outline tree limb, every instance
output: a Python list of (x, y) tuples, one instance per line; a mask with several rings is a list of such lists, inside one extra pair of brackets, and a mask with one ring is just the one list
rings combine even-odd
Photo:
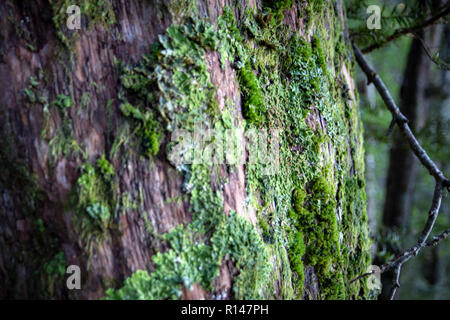
[(450, 70), (450, 64), (446, 62), (439, 58), (439, 53), (437, 52), (434, 54), (433, 55), (423, 39), (419, 36), (417, 34), (413, 34), (414, 37), (419, 40), (420, 43), (425, 52), (431, 61), (436, 64), (439, 68), (446, 70)]
[(433, 239), (426, 242), (426, 246), (431, 247), (436, 245), (441, 241), (447, 238), (450, 234), (450, 228), (446, 230), (439, 235), (433, 237)]
[(403, 264), (398, 264), (395, 269), (394, 273), (395, 277), (394, 278), (394, 283), (391, 289), (390, 294), (390, 300), (394, 300), (397, 289), (400, 288), (400, 284), (399, 281), (402, 265)]
[(366, 75), (368, 79), (369, 83), (373, 83), (392, 115), (394, 120), (400, 129), (415, 155), (426, 168), (436, 181), (440, 181), (445, 188), (450, 188), (450, 180), (445, 177), (420, 144), (412, 132), (408, 124), (408, 119), (403, 115), (393, 99), (384, 83), (374, 70), (368, 63), (357, 46), (353, 42), (353, 46), (356, 59), (359, 65)]

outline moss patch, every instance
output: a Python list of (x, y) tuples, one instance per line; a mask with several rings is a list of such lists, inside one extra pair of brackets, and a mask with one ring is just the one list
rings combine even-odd
[(102, 241), (105, 237), (109, 229), (112, 227), (113, 215), (117, 200), (114, 194), (114, 181), (115, 171), (113, 166), (109, 162), (103, 154), (96, 162), (94, 166), (87, 162), (81, 166), (81, 174), (77, 181), (77, 185), (71, 203), (77, 210), (77, 214), (75, 217), (76, 224), (81, 232), (81, 239), (87, 247), (90, 254), (93, 240)]
[(81, 20), (84, 26), (92, 27), (96, 25), (102, 25), (106, 27), (110, 26), (116, 22), (116, 20), (111, 0), (100, 0), (96, 1), (86, 0), (77, 1), (76, 3), (68, 0), (49, 0), (52, 9), (53, 15), (52, 19), (59, 39), (66, 46), (70, 48), (77, 32), (77, 30), (69, 30), (66, 25), (67, 20), (69, 16), (66, 9), (75, 4), (80, 8)]
[[(234, 298), (297, 298), (303, 295), (305, 266), (312, 266), (319, 281), (320, 299), (365, 298), (369, 295), (364, 282), (349, 284), (354, 274), (366, 269), (370, 262), (363, 178), (364, 167), (361, 130), (357, 110), (342, 94), (342, 89), (334, 78), (340, 73), (341, 57), (335, 54), (336, 35), (327, 33), (322, 19), (333, 19), (337, 16), (333, 5), (315, 1), (306, 7), (319, 10), (310, 23), (318, 30), (309, 42), (301, 38), (282, 22), (282, 12), (293, 4), (289, 1), (266, 3), (260, 13), (246, 8), (239, 24), (228, 7), (218, 20), (216, 29), (203, 19), (186, 18), (170, 27), (137, 66), (131, 67), (120, 63), (122, 112), (138, 130), (136, 138), (143, 144), (142, 153), (148, 155), (149, 146), (145, 147), (145, 119), (151, 119), (150, 132), (162, 135), (180, 129), (191, 131), (198, 122), (207, 128), (224, 128), (225, 122), (232, 125), (226, 110), (220, 115), (215, 98), (215, 88), (210, 82), (206, 61), (206, 51), (219, 51), (222, 68), (228, 61), (237, 73), (243, 102), (242, 109), (247, 127), (256, 126), (261, 129), (282, 128), (279, 169), (269, 176), (265, 166), (260, 164), (246, 164), (247, 203), (257, 209), (260, 231), (235, 213), (225, 216), (221, 195), (212, 188), (211, 173), (218, 168), (204, 165), (184, 165), (176, 167), (185, 176), (185, 191), (189, 195), (193, 218), (191, 223), (163, 235), (171, 250), (154, 255), (155, 271), (140, 271), (130, 277), (121, 289), (107, 291), (108, 298), (179, 298), (182, 288), (197, 283), (208, 291), (218, 274), (221, 261), (228, 254), (240, 272), (233, 282)], [(268, 152), (254, 145), (249, 147), (261, 158)]]

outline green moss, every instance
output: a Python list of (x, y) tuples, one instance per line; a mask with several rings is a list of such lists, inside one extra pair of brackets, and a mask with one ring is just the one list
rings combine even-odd
[[(202, 122), (205, 113), (212, 117), (217, 117), (218, 106), (214, 96), (214, 89), (210, 81), (205, 58), (205, 48), (214, 49), (217, 45), (217, 40), (213, 33), (212, 26), (202, 21), (195, 22), (190, 19), (186, 25), (168, 27), (167, 35), (160, 36), (160, 40), (152, 46), (152, 51), (144, 57), (138, 65), (133, 67), (120, 65), (122, 89), (121, 98), (123, 102), (121, 109), (123, 114), (138, 121), (139, 126), (138, 135), (142, 143), (145, 155), (154, 155), (158, 152), (164, 126), (170, 132), (184, 123), (183, 128), (192, 129), (195, 123)], [(157, 110), (151, 108), (156, 102)]]
[[(68, 156), (79, 157), (85, 159), (87, 156), (86, 152), (79, 146), (78, 142), (74, 139), (72, 131), (72, 124), (70, 120), (64, 118), (61, 128), (58, 128), (53, 138), (49, 142), (50, 165), (56, 163), (61, 156)], [(47, 134), (44, 127), (44, 130), (41, 134), (45, 139)]]
[(263, 120), (264, 109), (264, 98), (261, 90), (259, 86), (258, 81), (253, 71), (250, 66), (248, 61), (239, 71), (239, 75), (240, 87), (243, 92), (244, 96), (243, 103), (243, 114), (246, 119), (251, 123), (257, 125), (261, 124)]
[(302, 232), (303, 232), (301, 222), (309, 218), (310, 214), (303, 206), (305, 200), (306, 194), (300, 187), (293, 192), (293, 209), (289, 209), (289, 216), (292, 220), (293, 224), (293, 228), (288, 230), (288, 237), (290, 245), (288, 252), (289, 254), (289, 259), (293, 270), (297, 276), (297, 286), (300, 297), (303, 291), (304, 275), (304, 267), (303, 258), (306, 250)]
[[(79, 157), (83, 159), (87, 157), (86, 153), (73, 136), (72, 122), (68, 114), (68, 110), (73, 104), (72, 98), (64, 94), (57, 94), (54, 100), (49, 104), (49, 97), (45, 90), (38, 91), (39, 82), (35, 77), (31, 77), (30, 81), (34, 96), (38, 98), (36, 102), (42, 106), (42, 123), (41, 138), (48, 141), (49, 151), (50, 165), (52, 165), (62, 156), (67, 157), (65, 156)], [(50, 111), (51, 106), (56, 107), (61, 119), (61, 124), (55, 127), (54, 133), (52, 137), (49, 136), (50, 129), (52, 126), (52, 114)], [(40, 78), (43, 78), (42, 73), (40, 73)]]
[(124, 282), (124, 286), (118, 290), (108, 289), (107, 294), (108, 299), (173, 299), (180, 298), (183, 286), (190, 289), (193, 284), (200, 283), (205, 289), (211, 289), (212, 282), (219, 274), (220, 261), (228, 254), (241, 272), (235, 280), (234, 291), (234, 297), (238, 299), (254, 299), (262, 296), (261, 288), (268, 280), (268, 266), (267, 262), (268, 256), (261, 239), (250, 223), (233, 212), (227, 219), (223, 220), (212, 237), (209, 245), (199, 241), (198, 234), (192, 230), (196, 225), (190, 225), (185, 228), (181, 226), (163, 236), (172, 249), (165, 253), (158, 253), (152, 258), (156, 268), (150, 275), (145, 271), (139, 270)]
[[(179, 129), (191, 131), (198, 122), (205, 128), (230, 128), (234, 122), (229, 112), (218, 112), (214, 86), (210, 82), (205, 55), (207, 50), (219, 51), (222, 69), (228, 64), (237, 72), (242, 98), (242, 110), (247, 123), (262, 128), (284, 128), (281, 138), (279, 171), (268, 175), (264, 164), (247, 164), (245, 169), (248, 204), (256, 208), (262, 235), (247, 221), (233, 212), (225, 216), (221, 195), (212, 185), (219, 190), (224, 182), (213, 180), (218, 166), (194, 165), (176, 166), (184, 174), (185, 188), (193, 215), (190, 223), (163, 235), (171, 250), (154, 256), (154, 272), (140, 271), (126, 280), (122, 289), (108, 291), (109, 298), (179, 298), (183, 287), (199, 284), (207, 291), (218, 274), (220, 263), (228, 255), (239, 271), (233, 282), (233, 298), (297, 298), (303, 296), (304, 266), (312, 266), (318, 278), (321, 298), (359, 298), (369, 296), (364, 282), (349, 284), (354, 272), (367, 268), (370, 260), (362, 177), (363, 162), (357, 111), (343, 100), (341, 90), (329, 75), (340, 73), (340, 66), (326, 64), (333, 59), (336, 34), (325, 35), (323, 19), (337, 16), (333, 5), (317, 1), (306, 6), (320, 11), (310, 21), (320, 30), (309, 43), (283, 24), (281, 13), (292, 5), (291, 1), (266, 2), (262, 13), (245, 8), (239, 24), (230, 8), (225, 8), (216, 30), (203, 19), (181, 19), (167, 30), (135, 67), (121, 65), (122, 111), (138, 133), (146, 116), (154, 121), (151, 132), (157, 127), (163, 133)], [(309, 122), (320, 116), (326, 127), (311, 127)], [(260, 158), (268, 153), (254, 145), (250, 147)], [(347, 142), (351, 145), (352, 153), (348, 153)], [(274, 279), (283, 284), (280, 289)]]
[[(139, 297), (134, 287), (145, 286), (152, 288), (145, 298), (179, 298), (183, 286), (188, 288), (197, 283), (207, 289), (211, 288), (212, 281), (218, 276), (221, 260), (228, 254), (241, 271), (234, 287), (234, 296), (252, 298), (263, 296), (262, 288), (268, 276), (266, 251), (261, 237), (250, 223), (233, 213), (227, 218), (223, 210), (223, 201), (219, 193), (212, 190), (209, 166), (196, 164), (183, 167), (186, 185), (186, 191), (190, 196), (190, 203), (193, 214), (192, 222), (186, 226), (181, 226), (163, 236), (171, 248), (168, 252), (155, 254), (153, 260), (157, 268), (147, 277), (141, 272), (131, 277), (120, 290), (108, 291), (109, 298)], [(185, 25), (174, 25), (168, 28), (166, 36), (162, 36), (149, 55), (143, 57), (143, 61), (133, 68), (122, 66), (123, 74), (121, 78), (124, 89), (122, 96), (123, 101), (131, 93), (139, 98), (132, 103), (139, 107), (135, 107), (125, 101), (121, 108), (125, 116), (142, 121), (148, 105), (159, 100), (158, 112), (151, 115), (169, 131), (179, 128), (192, 129), (197, 122), (212, 128), (216, 122), (232, 123), (225, 113), (222, 118), (217, 111), (218, 107), (215, 98), (215, 91), (210, 81), (205, 60), (205, 49), (217, 49), (220, 37), (211, 26), (203, 21), (195, 22), (188, 20)]]
[(25, 94), (31, 104), (33, 104), (37, 102), (36, 97), (33, 91), (29, 88), (25, 88), (24, 91)]
[(223, 221), (218, 230), (211, 239), (212, 247), (220, 252), (222, 257), (228, 253), (240, 272), (237, 278), (234, 279), (233, 291), (235, 299), (258, 299), (265, 296), (264, 287), (268, 284), (270, 267), (269, 256), (261, 237), (250, 223), (242, 217), (238, 216), (235, 212), (231, 212), (227, 220)]
[[(126, 281), (124, 286), (118, 290), (109, 290), (107, 293), (109, 299), (175, 299), (180, 297), (183, 286), (191, 290), (193, 284), (201, 283), (206, 287), (210, 285), (211, 278), (218, 276), (218, 268), (220, 265), (218, 259), (211, 250), (211, 246), (201, 243), (195, 244), (193, 234), (186, 232), (181, 225), (173, 231), (163, 237), (171, 244), (172, 249), (165, 253), (158, 253), (152, 258), (155, 265), (155, 270), (149, 275), (145, 272), (139, 271)], [(137, 290), (140, 286), (144, 286), (150, 289), (140, 296)]]
[(148, 300), (159, 294), (154, 293), (154, 287), (150, 277), (147, 271), (141, 270), (137, 270), (134, 274), (126, 279), (123, 286), (120, 290), (108, 289), (106, 293), (109, 299), (116, 300)]
[(52, 106), (56, 106), (62, 109), (71, 107), (72, 103), (72, 101), (70, 97), (66, 95), (62, 94), (58, 94), (56, 97), (56, 98), (51, 104)]
[[(85, 17), (88, 22), (88, 27), (90, 28), (96, 25), (101, 25), (105, 28), (109, 27), (117, 21), (114, 12), (112, 2), (111, 0), (99, 0), (95, 1), (85, 0), (81, 0), (76, 3), (76, 5), (80, 7), (80, 14)], [(75, 4), (69, 0), (49, 0), (53, 14), (52, 20), (56, 30), (59, 39), (67, 48), (71, 48), (71, 45), (76, 38), (77, 32), (72, 30), (68, 30), (66, 24), (68, 16), (67, 11), (68, 7)]]
[(99, 169), (99, 170), (105, 181), (111, 181), (115, 174), (115, 170), (111, 163), (107, 160), (104, 154), (102, 154), (102, 156), (98, 159), (96, 164)]
[(104, 183), (100, 175), (96, 172), (95, 168), (90, 163), (86, 163), (82, 166), (81, 171), (82, 173), (77, 182), (79, 189), (79, 205), (85, 208), (91, 204), (93, 204), (102, 201), (104, 193)]
[(59, 275), (59, 276), (63, 276), (66, 272), (66, 260), (65, 256), (63, 252), (58, 252), (53, 258), (52, 260), (43, 264), (42, 267), (43, 270), (47, 275), (55, 277)]
[(169, 0), (168, 3), (169, 11), (171, 12), (173, 20), (176, 23), (180, 22), (185, 17), (189, 17), (195, 15), (198, 11), (197, 7), (196, 0)]
[(314, 35), (311, 41), (312, 47), (316, 57), (318, 65), (320, 66), (325, 74), (327, 74), (327, 70), (328, 70), (326, 62), (322, 45), (322, 41), (320, 39), (317, 35)]
[(81, 170), (81, 174), (77, 181), (77, 185), (73, 200), (77, 209), (77, 213), (75, 220), (81, 233), (81, 238), (87, 245), (89, 253), (92, 245), (92, 240), (102, 241), (105, 236), (107, 231), (112, 227), (113, 215), (113, 210), (116, 205), (116, 200), (114, 196), (114, 185), (113, 178), (115, 174), (114, 168), (109, 162), (103, 154), (96, 162), (95, 167), (88, 162), (82, 165)]
[(267, 18), (267, 19), (271, 25), (277, 25), (281, 23), (281, 22), (284, 18), (284, 11), (289, 9), (294, 5), (294, 1), (292, 0), (264, 0), (263, 3), (263, 10), (268, 17)]
[(270, 236), (269, 231), (270, 231), (269, 226), (267, 223), (264, 219), (265, 218), (259, 218), (258, 221), (258, 223), (261, 228), (263, 232), (263, 236), (267, 237)]
[(307, 249), (305, 257), (306, 263), (313, 265), (318, 275), (320, 285), (322, 289), (322, 293), (325, 298), (336, 299), (345, 297), (342, 273), (338, 271), (343, 265), (340, 247), (338, 226), (337, 223), (335, 194), (332, 186), (326, 176), (317, 177), (312, 183), (311, 192), (312, 197), (308, 200), (308, 208), (312, 215), (313, 219), (309, 219), (302, 224), (302, 228), (307, 234), (306, 239)]
[(296, 273), (297, 277), (296, 281), (297, 283), (297, 289), (299, 293), (303, 293), (303, 286), (305, 278), (304, 271), (303, 254), (304, 256), (306, 250), (304, 242), (303, 235), (301, 232), (297, 231), (297, 232), (293, 233), (293, 238), (290, 238), (290, 242), (291, 244), (288, 252), (289, 254), (290, 262), (292, 266), (292, 270)]
[(39, 83), (36, 77), (31, 76), (29, 80), (29, 86), (23, 90), (24, 93), (29, 103), (33, 104), (37, 103), (39, 99), (38, 99), (36, 91), (39, 84)]

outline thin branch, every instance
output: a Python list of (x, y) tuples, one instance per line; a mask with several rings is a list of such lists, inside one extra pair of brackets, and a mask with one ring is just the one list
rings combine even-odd
[[(401, 271), (403, 264), (413, 257), (417, 255), (422, 248), (426, 246), (433, 246), (448, 237), (450, 233), (450, 229), (448, 229), (438, 236), (433, 237), (431, 241), (426, 241), (432, 231), (439, 213), (442, 197), (443, 190), (450, 187), (450, 182), (431, 159), (413, 134), (408, 124), (408, 120), (400, 111), (384, 83), (365, 59), (358, 47), (353, 42), (353, 47), (356, 59), (359, 65), (368, 78), (369, 83), (373, 83), (392, 115), (393, 119), (390, 126), (390, 131), (393, 123), (397, 124), (413, 152), (419, 160), (434, 178), (436, 183), (430, 208), (428, 213), (428, 217), (423, 230), (418, 239), (418, 243), (394, 258), (394, 259), (380, 267), (380, 274), (395, 267), (393, 287), (389, 296), (394, 300), (397, 290), (400, 286), (399, 280)], [(354, 279), (350, 283), (374, 273), (373, 269), (372, 271), (364, 274)]]
[(426, 242), (426, 246), (431, 247), (436, 245), (441, 241), (447, 238), (450, 234), (450, 228), (446, 230), (439, 235), (437, 236), (435, 236), (432, 238), (433, 239)]
[(372, 270), (359, 276), (351, 280), (350, 283), (351, 284), (361, 279), (371, 275), (375, 273), (375, 270)]
[(401, 112), (397, 106), (385, 84), (377, 74), (374, 69), (370, 66), (357, 46), (353, 42), (353, 47), (356, 59), (359, 65), (366, 75), (369, 82), (374, 84), (381, 97), (390, 111), (396, 123), (399, 127), (415, 155), (426, 168), (436, 181), (441, 181), (444, 187), (450, 187), (450, 182), (443, 174), (422, 147), (412, 132), (408, 124), (408, 120)]
[[(380, 274), (381, 274), (391, 269), (400, 267), (411, 258), (417, 255), (420, 250), (425, 247), (429, 247), (436, 246), (440, 242), (446, 239), (450, 234), (450, 228), (440, 234), (434, 237), (430, 240), (422, 243), (423, 244), (417, 244), (404, 251), (404, 252), (398, 255), (388, 263), (384, 264), (380, 267)], [(355, 278), (350, 281), (350, 284), (371, 275), (375, 273), (375, 269), (374, 269)], [(395, 281), (399, 288), (399, 279), (396, 279)]]
[(425, 52), (431, 61), (436, 64), (439, 68), (446, 70), (450, 70), (450, 64), (439, 58), (439, 52), (432, 54), (430, 49), (422, 38), (416, 34), (413, 34), (414, 37), (419, 40), (420, 43)]
[(394, 275), (394, 283), (391, 289), (390, 294), (390, 300), (394, 300), (397, 289), (401, 287), (400, 286), (399, 280), (401, 272), (402, 264), (400, 264), (395, 268)]
[(435, 223), (438, 216), (442, 198), (442, 185), (440, 181), (437, 181), (436, 184), (433, 196), (432, 204), (428, 214), (428, 218), (426, 222), (425, 226), (420, 237), (419, 236), (418, 244), (423, 245), (427, 239), (433, 228)]
[[(416, 245), (411, 247), (402, 253), (396, 256), (394, 259), (380, 267), (381, 273), (382, 273), (396, 266), (401, 265), (406, 262), (412, 257), (417, 255), (422, 248), (426, 246), (430, 246), (430, 244), (424, 240), (427, 239), (433, 228), (439, 212), (442, 196), (442, 187), (439, 182), (436, 185), (432, 203), (431, 208), (430, 208), (427, 221), (423, 230)], [(444, 239), (448, 236), (448, 230), (447, 230), (436, 238), (439, 240), (435, 240), (435, 236), (432, 241), (436, 244)]]
[(382, 41), (373, 44), (367, 47), (362, 50), (363, 53), (368, 53), (384, 46), (388, 43), (398, 38), (403, 35), (410, 33), (414, 33), (420, 30), (437, 23), (440, 19), (450, 14), (450, 6), (446, 5), (442, 11), (426, 20), (414, 26), (399, 29)]

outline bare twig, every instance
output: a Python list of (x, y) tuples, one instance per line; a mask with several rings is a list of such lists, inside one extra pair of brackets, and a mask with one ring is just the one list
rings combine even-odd
[[(380, 273), (383, 273), (391, 269), (395, 268), (400, 271), (402, 270), (397, 268), (400, 267), (407, 261), (414, 256), (416, 256), (420, 250), (424, 247), (431, 247), (436, 245), (443, 240), (447, 238), (450, 234), (450, 228), (440, 234), (434, 237), (430, 240), (425, 242), (419, 243), (411, 247), (402, 253), (398, 255), (388, 263), (384, 264), (380, 267)], [(375, 270), (371, 270), (371, 271), (363, 274), (350, 281), (350, 284), (361, 279), (371, 275), (375, 273)], [(393, 287), (399, 288), (399, 273), (397, 278), (397, 273), (395, 276)], [(392, 290), (391, 293), (392, 296)]]
[(418, 39), (422, 47), (429, 58), (432, 62), (436, 64), (439, 68), (446, 70), (450, 70), (450, 64), (439, 58), (439, 52), (437, 52), (433, 54), (430, 49), (422, 38), (416, 34), (412, 35), (417, 39)]
[[(395, 267), (394, 278), (394, 282), (390, 296), (392, 300), (394, 298), (397, 290), (400, 286), (399, 281), (402, 265), (412, 257), (417, 255), (423, 247), (435, 245), (447, 237), (450, 232), (449, 228), (439, 236), (435, 236), (431, 241), (426, 241), (433, 229), (435, 223), (438, 216), (442, 198), (443, 188), (450, 189), (450, 181), (444, 175), (428, 155), (412, 132), (408, 124), (408, 120), (401, 112), (395, 103), (389, 91), (381, 79), (365, 59), (358, 47), (353, 42), (353, 47), (356, 59), (359, 65), (368, 78), (369, 83), (373, 83), (392, 115), (394, 123), (398, 125), (405, 139), (408, 143), (414, 154), (434, 178), (436, 183), (430, 209), (428, 213), (428, 217), (423, 230), (419, 237), (417, 244), (397, 256), (391, 261), (381, 266), (379, 271), (382, 273)], [(362, 278), (374, 273), (373, 269), (372, 271), (364, 274), (351, 281), (351, 283)]]
[(400, 288), (399, 278), (400, 276), (402, 265), (403, 264), (398, 264), (395, 269), (394, 274), (394, 283), (391, 289), (390, 294), (390, 300), (394, 300), (397, 289)]
[(373, 83), (392, 115), (396, 123), (399, 127), (414, 153), (421, 163), (426, 167), (430, 174), (446, 188), (450, 187), (450, 181), (443, 174), (422, 147), (412, 132), (408, 124), (408, 120), (400, 111), (384, 83), (374, 70), (368, 63), (357, 46), (353, 42), (353, 46), (356, 59), (359, 65), (366, 75), (368, 79), (369, 83)]
[(350, 283), (351, 284), (359, 280), (371, 275), (375, 273), (375, 270), (371, 270), (371, 271), (365, 273), (351, 280)]
[(440, 19), (450, 14), (450, 6), (446, 5), (439, 13), (420, 23), (414, 26), (399, 29), (382, 41), (373, 44), (367, 47), (362, 50), (363, 53), (368, 53), (384, 46), (388, 43), (398, 38), (403, 35), (410, 33), (414, 33), (418, 31), (434, 24), (438, 23)]
[(438, 236), (434, 236), (433, 239), (426, 242), (426, 246), (431, 247), (436, 245), (441, 241), (447, 238), (450, 234), (450, 228), (446, 230), (439, 235)]

